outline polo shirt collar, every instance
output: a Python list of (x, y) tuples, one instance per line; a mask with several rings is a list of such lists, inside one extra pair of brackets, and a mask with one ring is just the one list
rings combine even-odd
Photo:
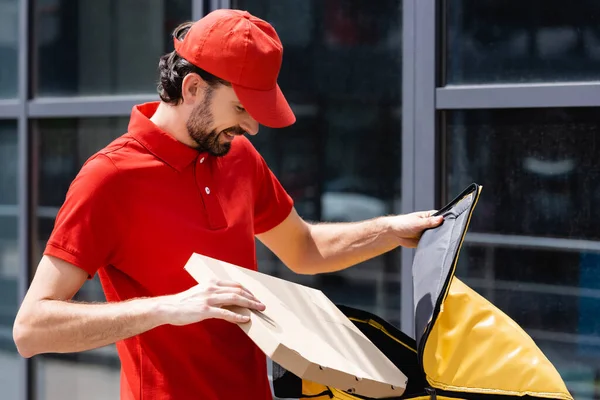
[(152, 102), (134, 106), (132, 111), (127, 133), (131, 135), (155, 156), (180, 172), (194, 161), (200, 153), (196, 150), (178, 141), (174, 137), (158, 128), (150, 119), (158, 108), (159, 102)]

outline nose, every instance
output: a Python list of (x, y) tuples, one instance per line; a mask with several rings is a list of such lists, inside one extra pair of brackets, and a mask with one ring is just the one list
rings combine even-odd
[(257, 121), (253, 119), (250, 115), (247, 115), (241, 125), (242, 129), (251, 135), (255, 135), (258, 133), (259, 129), (259, 125)]

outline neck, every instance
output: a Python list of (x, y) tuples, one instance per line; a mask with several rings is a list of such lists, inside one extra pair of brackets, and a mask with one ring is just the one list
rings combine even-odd
[(191, 147), (196, 147), (197, 145), (193, 139), (189, 135), (185, 122), (185, 118), (182, 118), (177, 108), (161, 101), (154, 115), (150, 119), (158, 128), (172, 136), (177, 140)]

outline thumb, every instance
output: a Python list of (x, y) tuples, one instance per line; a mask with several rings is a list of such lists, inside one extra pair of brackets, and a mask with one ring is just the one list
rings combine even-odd
[(439, 226), (444, 220), (443, 216), (431, 216), (427, 218), (426, 217), (427, 226), (431, 228)]
[(430, 210), (428, 211), (419, 211), (414, 213), (417, 217), (426, 219), (434, 216), (434, 214), (438, 211), (436, 210)]

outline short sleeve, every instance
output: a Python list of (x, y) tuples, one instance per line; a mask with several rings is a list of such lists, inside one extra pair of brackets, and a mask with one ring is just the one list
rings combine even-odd
[(116, 254), (119, 241), (123, 234), (119, 221), (119, 202), (117, 198), (121, 192), (119, 188), (119, 172), (113, 163), (106, 155), (98, 154), (86, 162), (70, 186), (64, 202), (57, 215), (54, 227), (46, 246), (44, 254), (56, 257), (66, 261), (86, 271), (91, 279), (101, 267), (111, 264)]
[(293, 201), (269, 167), (261, 155), (253, 149), (256, 166), (255, 184), (254, 221), (254, 228), (255, 234), (263, 233), (275, 227), (285, 220), (291, 212), (293, 205)]

